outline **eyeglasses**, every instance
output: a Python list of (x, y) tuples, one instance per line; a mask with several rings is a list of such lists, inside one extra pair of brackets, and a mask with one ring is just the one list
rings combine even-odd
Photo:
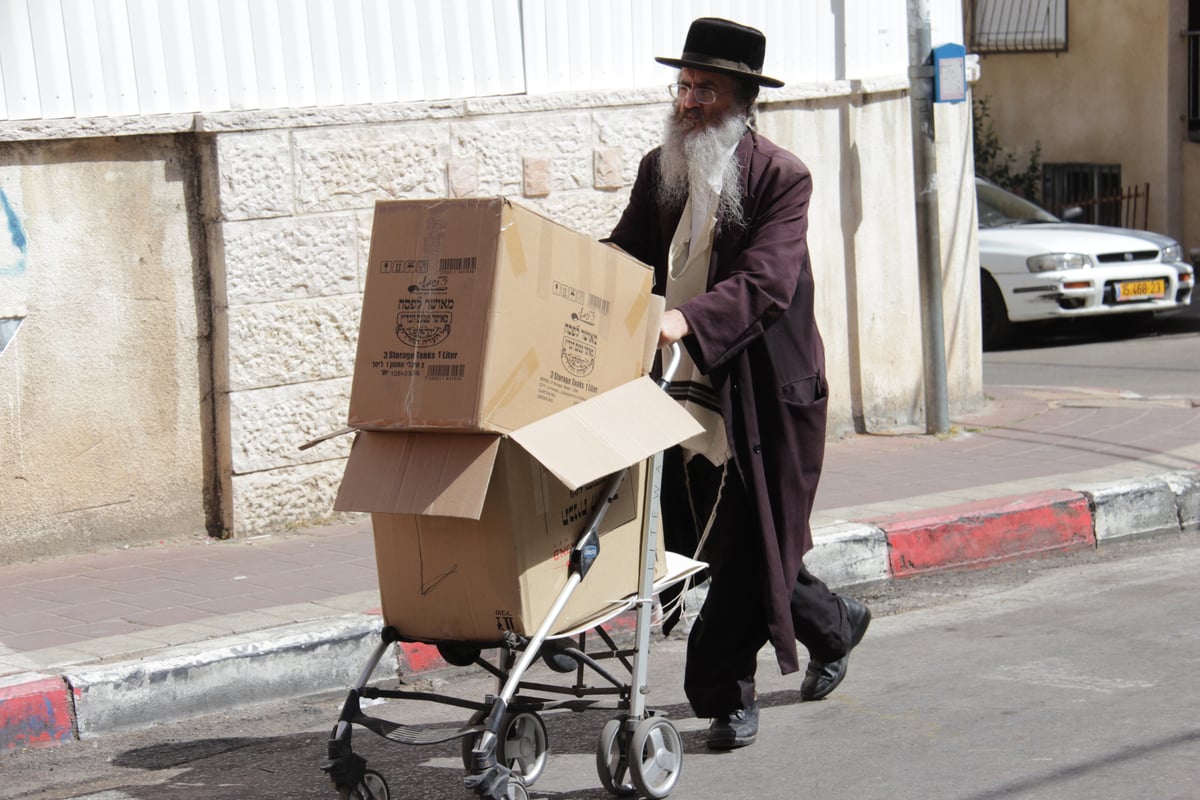
[(717, 90), (707, 87), (695, 86), (685, 83), (675, 83), (668, 86), (668, 90), (673, 98), (680, 99), (686, 96), (689, 91), (694, 99), (699, 104), (706, 105), (714, 103), (719, 95), (731, 92), (735, 90)]

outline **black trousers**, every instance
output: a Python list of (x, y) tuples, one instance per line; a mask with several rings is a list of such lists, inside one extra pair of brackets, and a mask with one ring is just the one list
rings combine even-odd
[[(697, 456), (685, 465), (678, 447), (665, 453), (662, 487), (663, 522), (667, 548), (690, 555), (716, 501), (718, 506), (702, 558), (710, 563), (708, 595), (689, 635), (684, 681), (685, 692), (697, 717), (716, 717), (748, 706), (755, 698), (755, 678), (758, 653), (768, 640), (764, 560), (757, 520), (744, 485), (735, 467), (730, 464), (722, 486), (722, 469)], [(793, 588), (790, 608), (797, 639), (816, 661), (833, 661), (848, 653), (850, 632), (844, 605), (825, 584), (802, 567)]]

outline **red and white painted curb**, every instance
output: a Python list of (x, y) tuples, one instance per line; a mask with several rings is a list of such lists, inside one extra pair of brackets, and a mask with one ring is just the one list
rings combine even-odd
[[(69, 669), (64, 675), (26, 674), (0, 680), (0, 752), (54, 744), (235, 707), (240, 704), (348, 688), (379, 641), (378, 613), (272, 629), (266, 642), (262, 631), (175, 650), (150, 660)], [(1200, 468), (1149, 478), (1035, 493), (823, 526), (814, 531), (814, 549), (806, 559), (809, 569), (835, 587), (902, 578), (947, 569), (981, 568), (1011, 560), (1041, 556), (1137, 536), (1200, 532)], [(448, 667), (431, 645), (403, 644), (393, 651), (400, 674), (412, 676)], [(394, 666), (385, 659), (380, 672), (385, 676)]]
[(935, 511), (893, 515), (870, 522), (883, 530), (888, 544), (890, 578), (901, 578), (948, 568), (977, 568), (1011, 560), (1095, 546), (1090, 505), (1085, 495), (1066, 491), (1047, 491), (1028, 496), (973, 503)]
[(70, 690), (62, 677), (27, 674), (16, 676), (10, 684), (0, 684), (0, 752), (31, 747), (58, 744), (75, 739), (74, 704), (70, 696)]

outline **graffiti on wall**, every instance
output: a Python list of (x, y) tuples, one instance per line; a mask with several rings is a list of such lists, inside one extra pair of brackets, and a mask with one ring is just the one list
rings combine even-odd
[(21, 221), (3, 189), (0, 187), (0, 209), (3, 213), (4, 228), (0, 230), (0, 276), (13, 276), (25, 273), (27, 241)]
[[(0, 278), (22, 276), (26, 269), (27, 238), (22, 224), (6, 193), (0, 187), (0, 205), (3, 227), (0, 227)], [(24, 319), (24, 312), (5, 307), (13, 301), (12, 293), (0, 283), (0, 354), (4, 353)]]

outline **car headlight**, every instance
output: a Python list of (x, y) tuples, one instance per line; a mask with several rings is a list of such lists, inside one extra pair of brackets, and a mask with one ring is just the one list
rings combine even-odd
[(1183, 260), (1182, 253), (1182, 247), (1176, 243), (1162, 248), (1161, 255), (1162, 262), (1178, 262)]
[(1027, 266), (1030, 272), (1040, 272), (1070, 269), (1078, 269), (1086, 267), (1090, 264), (1089, 257), (1078, 253), (1050, 253), (1031, 257), (1027, 259)]

